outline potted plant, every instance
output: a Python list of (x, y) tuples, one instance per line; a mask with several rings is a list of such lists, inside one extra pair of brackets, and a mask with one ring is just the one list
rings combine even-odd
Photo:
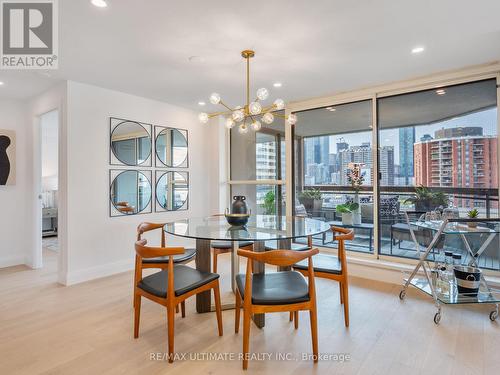
[(345, 225), (353, 225), (353, 212), (358, 210), (359, 208), (359, 204), (354, 202), (348, 202), (350, 203), (341, 204), (336, 206), (336, 212), (341, 214), (342, 216), (342, 224)]
[(264, 201), (261, 205), (262, 209), (263, 208), (265, 216), (266, 215), (273, 215), (277, 212), (276, 211), (275, 192), (271, 190), (272, 191), (268, 191), (264, 197)]
[(441, 206), (443, 207), (447, 207), (449, 203), (448, 196), (442, 192), (433, 192), (427, 187), (421, 185), (415, 188), (415, 194), (404, 201), (405, 204), (410, 203), (415, 205), (415, 210), (425, 212), (431, 211)]
[(301, 192), (298, 197), (299, 201), (304, 207), (308, 211), (319, 211), (322, 206), (322, 195), (319, 189), (309, 189)]
[[(474, 219), (478, 218), (479, 214), (479, 211), (475, 208), (467, 212), (467, 214), (468, 218), (473, 219)], [(467, 225), (471, 228), (476, 228), (478, 225), (478, 223), (476, 222), (468, 222)]]
[(364, 182), (364, 174), (361, 170), (362, 164), (358, 163), (350, 163), (348, 167), (349, 167), (347, 175), (347, 180), (348, 182), (354, 190), (355, 194), (354, 195), (354, 203), (357, 204), (357, 208), (353, 210), (352, 215), (353, 224), (357, 225), (361, 224), (361, 216), (360, 207), (359, 192)]

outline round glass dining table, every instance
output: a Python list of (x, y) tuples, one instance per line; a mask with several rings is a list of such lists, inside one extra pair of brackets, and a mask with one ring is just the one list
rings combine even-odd
[[(235, 278), (239, 271), (239, 257), (237, 253), (240, 241), (253, 241), (253, 251), (261, 252), (265, 250), (265, 241), (277, 241), (277, 249), (292, 249), (292, 242), (297, 239), (307, 239), (308, 243), (312, 245), (312, 236), (319, 235), (330, 230), (330, 225), (325, 222), (305, 217), (294, 217), (271, 215), (252, 215), (246, 225), (242, 227), (234, 227), (228, 224), (223, 214), (209, 217), (197, 217), (180, 220), (165, 224), (164, 230), (167, 234), (196, 240), (196, 269), (207, 272), (211, 271), (210, 252), (210, 241), (231, 241), (233, 249), (231, 256), (231, 285), (234, 293), (236, 286)], [(197, 312), (211, 312), (211, 297), (210, 292), (202, 292), (196, 296), (196, 304)], [(258, 327), (264, 327), (264, 314), (259, 314), (253, 319)], [(265, 273), (264, 264), (257, 262), (254, 266), (254, 273)]]

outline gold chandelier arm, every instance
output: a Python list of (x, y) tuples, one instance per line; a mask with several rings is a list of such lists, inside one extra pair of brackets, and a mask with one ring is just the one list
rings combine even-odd
[(288, 116), (287, 116), (283, 114), (275, 113), (274, 116), (277, 117), (285, 119), (287, 119)]
[(263, 113), (271, 111), (274, 111), (276, 108), (277, 107), (273, 104), (267, 107), (263, 107), (262, 110)]
[(234, 110), (227, 105), (221, 100), (219, 103), (220, 104), (230, 111), (232, 112)]
[(215, 112), (208, 114), (209, 119), (210, 118), (222, 115), (228, 115), (232, 113), (232, 111), (222, 111), (220, 112)]

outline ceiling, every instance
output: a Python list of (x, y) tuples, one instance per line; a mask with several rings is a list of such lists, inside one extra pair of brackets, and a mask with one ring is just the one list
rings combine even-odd
[[(480, 3), (467, 0), (365, 0), (361, 2), (333, 0), (284, 0), (240, 2), (222, 0), (173, 2), (161, 0), (138, 1), (134, 0), (108, 0), (109, 7), (103, 9), (93, 6), (89, 0), (60, 1), (59, 69), (54, 71), (0, 71), (0, 81), (6, 82), (0, 89), (0, 98), (24, 99), (37, 95), (61, 80), (69, 79), (172, 103), (197, 110), (212, 111), (217, 108), (209, 104), (203, 108), (197, 105), (200, 100), (207, 101), (211, 92), (217, 90), (230, 105), (242, 104), (244, 99), (245, 67), (239, 51), (249, 48), (257, 50), (251, 68), (253, 90), (263, 85), (271, 90), (271, 98), (281, 97), (286, 100), (298, 100), (427, 74), (500, 59), (500, 1), (484, 0)], [(426, 47), (423, 53), (414, 55), (409, 51), (418, 44)], [(272, 82), (283, 82), (281, 89), (272, 88)]]
[[(442, 88), (445, 95), (438, 95), (435, 89), (388, 97), (378, 100), (378, 108), (379, 126), (385, 129), (436, 123), (466, 114), (475, 112), (485, 109), (495, 107), (497, 103), (496, 80), (487, 80)], [(312, 136), (332, 134), (352, 133), (358, 131), (369, 131), (372, 124), (372, 105), (370, 100), (367, 100), (330, 107), (298, 112), (299, 120), (295, 128), (295, 134), (299, 136)], [(332, 112), (326, 108), (336, 109)]]

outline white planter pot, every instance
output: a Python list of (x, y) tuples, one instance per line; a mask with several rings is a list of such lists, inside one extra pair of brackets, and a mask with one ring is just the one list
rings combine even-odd
[(360, 225), (361, 223), (361, 213), (358, 211), (352, 213), (352, 221), (354, 225)]
[(353, 214), (351, 213), (342, 213), (342, 224), (345, 225), (353, 225)]

